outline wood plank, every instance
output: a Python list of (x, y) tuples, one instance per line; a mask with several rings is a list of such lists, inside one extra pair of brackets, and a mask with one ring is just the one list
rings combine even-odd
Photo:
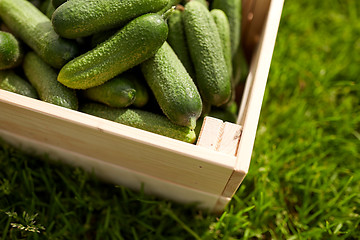
[(269, 9), (264, 28), (260, 40), (258, 49), (251, 65), (251, 74), (249, 74), (248, 79), (252, 86), (246, 86), (245, 92), (246, 91), (250, 92), (246, 99), (243, 99), (240, 109), (240, 113), (238, 119), (238, 123), (243, 126), (242, 134), (239, 145), (237, 156), (237, 162), (235, 170), (247, 173), (249, 168), (252, 153), (262, 104), (264, 94), (272, 57), (275, 45), (277, 33), (279, 27), (284, 0), (272, 0)]
[(217, 195), (221, 194), (233, 170), (236, 161), (236, 157), (213, 151), (173, 139), (113, 122), (86, 114), (53, 105), (37, 100), (0, 90), (0, 129), (11, 133), (45, 143), (51, 144), (67, 151), (76, 152), (82, 155), (94, 158), (155, 177), (161, 178), (165, 181), (170, 181), (187, 187)]
[(242, 128), (240, 125), (228, 122), (224, 122), (223, 125), (221, 138), (216, 150), (225, 154), (229, 154), (230, 155), (235, 156), (237, 152), (239, 142), (241, 135)]
[(80, 167), (87, 171), (94, 173), (102, 180), (112, 184), (124, 186), (137, 191), (143, 188), (145, 194), (149, 194), (180, 203), (189, 204), (198, 204), (197, 207), (206, 210), (212, 210), (217, 204), (219, 196), (217, 195), (213, 195), (203, 191), (199, 191), (170, 182), (164, 181), (160, 178), (155, 178), (139, 172), (130, 170), (114, 164), (104, 162), (97, 159), (80, 155), (74, 152), (66, 151), (57, 147), (41, 142), (8, 133), (0, 130), (0, 136), (6, 141), (13, 145), (22, 149), (27, 152), (39, 155), (39, 157), (45, 156), (49, 156), (51, 161), (61, 161), (72, 166)]
[(224, 197), (222, 196), (218, 198), (216, 203), (212, 210), (213, 213), (217, 214), (221, 214), (224, 210), (224, 209), (228, 204), (231, 200), (232, 199), (228, 197)]
[(204, 118), (202, 127), (200, 132), (198, 138), (196, 145), (199, 146), (204, 147), (211, 150), (216, 150), (217, 148), (218, 142), (220, 141), (222, 129), (223, 127), (223, 121), (213, 117), (208, 117), (208, 116)]
[(228, 181), (228, 182), (222, 194), (223, 197), (232, 198), (235, 193), (244, 179), (247, 173), (247, 172), (240, 170), (234, 170)]
[(205, 116), (201, 130), (198, 138), (197, 145), (203, 147), (223, 153), (228, 155), (235, 156), (237, 150), (242, 128), (240, 125), (228, 122), (224, 122), (221, 120), (213, 117)]

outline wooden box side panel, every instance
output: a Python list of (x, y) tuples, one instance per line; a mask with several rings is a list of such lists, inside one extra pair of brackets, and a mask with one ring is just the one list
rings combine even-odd
[(258, 124), (262, 103), (273, 53), (278, 29), (280, 21), (284, 0), (274, 0), (270, 1), (245, 1), (245, 11), (251, 11), (252, 20), (249, 24), (246, 30), (247, 36), (246, 43), (250, 48), (255, 47), (251, 43), (258, 43), (253, 56), (248, 77), (246, 81), (246, 84), (237, 122), (242, 128), (241, 135), (237, 150), (237, 162), (233, 172), (222, 194), (225, 197), (232, 197), (235, 193), (248, 172)]
[(242, 136), (241, 137), (238, 150), (236, 170), (247, 173), (249, 166), (252, 152), (262, 104), (269, 71), (276, 40), (277, 33), (279, 27), (284, 0), (272, 0), (270, 3), (269, 9), (262, 34), (260, 36), (260, 40), (252, 62), (245, 89), (248, 94), (242, 101), (237, 123), (243, 126)]
[(117, 165), (101, 161), (100, 160), (88, 157), (72, 152), (66, 151), (55, 146), (14, 135), (0, 130), (0, 135), (9, 143), (22, 149), (27, 152), (38, 154), (40, 157), (44, 156), (48, 157), (53, 161), (61, 161), (72, 166), (79, 167), (87, 171), (92, 172), (98, 176), (104, 181), (114, 184), (118, 184), (137, 191), (143, 189), (144, 193), (158, 196), (162, 198), (169, 199), (181, 203), (192, 204), (196, 203), (199, 208), (206, 209), (217, 209), (218, 202), (222, 197), (176, 184), (135, 171), (130, 170)]
[(65, 150), (96, 159), (155, 177), (187, 187), (217, 195), (221, 194), (233, 169), (236, 159), (235, 157), (216, 152), (212, 152), (207, 149), (127, 126), (75, 111), (56, 106), (37, 100), (0, 90), (0, 130), (40, 142), (49, 144)]

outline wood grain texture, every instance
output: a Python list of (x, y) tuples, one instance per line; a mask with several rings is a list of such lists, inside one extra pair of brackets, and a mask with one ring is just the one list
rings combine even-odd
[(241, 136), (242, 126), (232, 123), (228, 122), (224, 122), (223, 124), (221, 138), (216, 150), (223, 153), (234, 156), (236, 156), (237, 151), (239, 142)]
[(269, 7), (269, 11), (265, 20), (265, 24), (261, 33), (260, 40), (251, 65), (245, 88), (246, 93), (243, 97), (240, 108), (237, 123), (243, 127), (242, 135), (241, 137), (237, 154), (237, 162), (235, 170), (247, 173), (249, 168), (254, 143), (264, 94), (271, 62), (276, 40), (277, 33), (279, 27), (284, 0), (272, 0)]
[(204, 119), (201, 131), (198, 138), (197, 145), (203, 147), (229, 155), (235, 156), (237, 151), (242, 128), (240, 125), (227, 122), (223, 122), (222, 120), (212, 117), (207, 116)]
[(34, 139), (25, 138), (0, 130), (0, 136), (9, 143), (17, 147), (21, 147), (26, 152), (38, 155), (41, 159), (44, 156), (50, 156), (52, 161), (61, 161), (65, 163), (76, 167), (80, 167), (99, 176), (103, 181), (114, 184), (125, 186), (133, 190), (138, 190), (143, 189), (145, 194), (149, 194), (158, 196), (162, 198), (171, 200), (182, 203), (197, 203), (197, 207), (207, 210), (212, 209), (216, 204), (219, 198), (219, 195), (213, 195), (203, 191), (199, 191), (181, 185), (166, 181), (164, 181), (160, 178), (155, 178), (145, 174), (127, 169), (117, 165), (101, 161), (101, 160), (80, 155), (74, 152), (67, 151), (52, 145), (45, 143), (32, 140)]
[(220, 195), (224, 188), (235, 164), (236, 157), (213, 151), (173, 139), (92, 116), (25, 97), (1, 90), (0, 95), (0, 129), (23, 137), (30, 138), (36, 141), (51, 144), (67, 151), (75, 152), (79, 154), (97, 159), (156, 177), (178, 184), (214, 194)]
[(220, 140), (220, 136), (222, 129), (223, 125), (223, 121), (222, 120), (211, 117), (205, 117), (203, 121), (203, 124), (200, 132), (198, 138), (196, 145), (202, 147), (215, 151), (217, 147), (217, 145)]

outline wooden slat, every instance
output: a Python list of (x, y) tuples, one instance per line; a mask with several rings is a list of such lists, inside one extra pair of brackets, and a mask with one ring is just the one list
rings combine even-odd
[(269, 7), (271, 0), (250, 0), (243, 4), (245, 8), (242, 13), (243, 15), (242, 23), (244, 27), (242, 31), (242, 45), (244, 49), (245, 55), (248, 61), (252, 58), (254, 53), (256, 52), (256, 48), (259, 44), (260, 36), (264, 27), (264, 23), (266, 20), (267, 14), (269, 10)]
[(213, 209), (217, 203), (219, 196), (217, 195), (213, 195), (203, 191), (199, 191), (181, 185), (166, 181), (160, 178), (155, 178), (143, 173), (126, 169), (117, 165), (101, 161), (97, 159), (84, 156), (73, 152), (65, 151), (55, 146), (50, 145), (43, 142), (34, 141), (34, 140), (7, 133), (0, 130), (0, 135), (9, 143), (15, 146), (21, 147), (24, 151), (39, 155), (40, 158), (45, 155), (50, 157), (51, 160), (56, 161), (60, 160), (65, 163), (74, 166), (80, 167), (87, 171), (95, 174), (100, 177), (103, 181), (124, 186), (134, 190), (139, 190), (143, 188), (144, 193), (154, 195), (181, 203), (198, 203), (197, 207), (204, 209)]
[(221, 214), (224, 210), (224, 209), (226, 206), (231, 200), (231, 198), (221, 196), (221, 197), (218, 198), (216, 203), (214, 207), (212, 208), (212, 212), (216, 214)]
[(0, 90), (0, 129), (26, 138), (30, 138), (36, 141), (51, 144), (65, 150), (120, 166), (171, 182), (202, 191), (217, 195), (221, 194), (235, 165), (236, 157), (213, 151), (173, 139), (99, 118), (75, 111), (53, 105), (37, 100)]
[(236, 154), (241, 133), (241, 127), (240, 125), (228, 122), (223, 122), (222, 120), (212, 117), (208, 116), (204, 118), (203, 125), (198, 138), (197, 145), (203, 147), (223, 153), (228, 155), (235, 156)]
[(224, 197), (231, 198), (235, 193), (240, 185), (244, 179), (247, 173), (247, 172), (240, 170), (234, 170), (232, 174), (229, 179), (228, 183), (227, 184), (223, 191), (222, 196)]
[(247, 81), (253, 84), (246, 86), (245, 91), (249, 93), (247, 97), (242, 100), (239, 116), (237, 122), (243, 126), (242, 136), (239, 145), (236, 170), (247, 172), (249, 167), (252, 152), (262, 104), (264, 94), (272, 57), (275, 45), (277, 33), (279, 27), (284, 0), (272, 0), (269, 7), (269, 12), (267, 16), (264, 28), (260, 40), (259, 45), (251, 65), (251, 74), (249, 74)]
[(241, 134), (242, 127), (240, 125), (228, 122), (224, 122), (222, 132), (221, 139), (216, 150), (220, 152), (234, 156), (236, 155)]
[[(265, 21), (264, 31), (262, 31), (259, 40), (259, 47), (257, 48), (252, 60), (250, 72), (246, 81), (245, 89), (240, 108), (237, 123), (243, 127), (242, 133), (237, 151), (237, 163), (233, 173), (229, 179), (228, 183), (225, 188), (222, 195), (225, 197), (231, 197), (233, 196), (247, 174), (250, 164), (251, 156), (255, 139), (256, 131), (267, 80), (269, 70), (280, 20), (284, 0), (274, 0), (270, 3), (268, 15), (264, 15), (264, 7), (261, 3), (261, 1), (249, 1), (247, 7), (249, 11), (253, 11), (262, 16), (266, 16)], [(263, 20), (258, 18), (254, 15), (253, 23), (259, 31)], [(247, 30), (253, 34), (254, 35), (255, 30)], [(253, 6), (249, 6), (251, 3)]]
[(223, 125), (223, 121), (222, 120), (211, 117), (205, 117), (203, 121), (203, 124), (200, 132), (198, 138), (196, 145), (199, 146), (204, 147), (211, 150), (216, 150), (218, 142), (219, 142), (222, 129)]
[(231, 177), (227, 186), (225, 195), (228, 196), (235, 193), (242, 181), (239, 181), (242, 175), (247, 174), (249, 167), (257, 129), (262, 103), (274, 48), (278, 29), (279, 27), (284, 0), (272, 0), (270, 5), (263, 32), (260, 38), (259, 46), (254, 56), (247, 82), (245, 90), (248, 94), (242, 101), (239, 116), (237, 122), (243, 126), (242, 136), (241, 137), (237, 154), (237, 163), (235, 169), (237, 173), (235, 178)]

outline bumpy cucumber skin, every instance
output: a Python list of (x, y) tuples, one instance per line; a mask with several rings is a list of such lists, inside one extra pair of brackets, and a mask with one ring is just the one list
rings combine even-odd
[(102, 103), (112, 107), (117, 107), (121, 108), (126, 107), (132, 104), (135, 100), (136, 94), (136, 90), (134, 85), (131, 79), (124, 74), (122, 74), (114, 78), (99, 86), (87, 89), (82, 92), (84, 97), (94, 101)]
[(191, 57), (194, 65), (196, 76), (196, 82), (202, 97), (212, 105), (219, 106), (224, 104), (231, 98), (231, 84), (224, 55), (222, 50), (220, 37), (214, 20), (208, 9), (202, 4), (196, 1), (191, 1), (185, 5), (184, 18), (184, 22), (185, 30)]
[(155, 133), (189, 143), (193, 143), (196, 139), (196, 135), (194, 131), (187, 127), (177, 125), (173, 123), (167, 118), (164, 116), (138, 109), (130, 109), (112, 108), (105, 105), (94, 103), (88, 103), (80, 107), (80, 111), (92, 115), (97, 116), (102, 118), (120, 123), (126, 125), (144, 130)]
[(224, 54), (225, 59), (230, 79), (231, 78), (232, 80), (232, 71), (233, 73), (232, 66), (232, 58), (231, 47), (230, 32), (230, 28), (227, 16), (226, 15), (222, 10), (218, 9), (214, 9), (209, 12), (211, 13), (213, 17), (219, 33), (222, 45), (222, 49)]
[(197, 120), (201, 114), (202, 110), (202, 104), (201, 97), (192, 79), (175, 53), (166, 41), (154, 56), (141, 64), (141, 69), (147, 82), (151, 89), (159, 105), (164, 113), (173, 123), (184, 126), (188, 126), (193, 129), (195, 128)]
[(16, 67), (17, 66), (21, 63), (22, 57), (22, 50), (19, 41), (10, 33), (2, 31), (0, 31), (0, 70), (2, 70)]
[(133, 19), (144, 14), (159, 11), (169, 3), (169, 0), (89, 0), (78, 0), (74, 1), (67, 1), (56, 9), (52, 17), (52, 23), (55, 31), (61, 36), (67, 38), (75, 38), (89, 36), (94, 33), (121, 26)]
[(232, 52), (232, 56), (234, 56), (237, 51), (239, 47), (241, 32), (241, 13), (242, 1), (240, 0), (214, 0), (211, 6), (212, 9), (220, 9), (224, 11), (228, 18), (230, 27)]
[(38, 95), (36, 91), (32, 85), (24, 79), (17, 75), (14, 71), (10, 70), (2, 70), (4, 71), (0, 71), (0, 89), (6, 90), (12, 92), (33, 98), (38, 98)]
[(175, 10), (172, 14), (167, 20), (169, 28), (168, 38), (167, 41), (174, 51), (183, 64), (186, 69), (192, 78), (195, 79), (195, 73), (192, 61), (190, 56), (189, 49), (187, 45), (186, 37), (182, 18), (183, 13), (179, 10)]
[(24, 72), (27, 78), (37, 91), (40, 99), (46, 102), (71, 109), (76, 110), (78, 109), (78, 101), (77, 96), (75, 90), (67, 88), (61, 84), (57, 80), (57, 75), (56, 71), (43, 61), (38, 55), (33, 52), (29, 52), (24, 56), (23, 66)]
[(145, 14), (133, 20), (125, 26), (109, 39), (99, 45), (95, 48), (74, 59), (65, 65), (60, 71), (58, 77), (58, 81), (71, 88), (78, 89), (85, 89), (100, 85), (121, 73), (139, 64), (154, 55), (167, 38), (168, 28), (164, 19), (159, 14)]
[(25, 0), (0, 0), (0, 17), (13, 33), (17, 37), (24, 41), (29, 46), (46, 62), (54, 68), (60, 68), (71, 59), (78, 55), (79, 51), (77, 44), (74, 42), (60, 37), (53, 29), (50, 19), (46, 17), (43, 13), (32, 4)]

